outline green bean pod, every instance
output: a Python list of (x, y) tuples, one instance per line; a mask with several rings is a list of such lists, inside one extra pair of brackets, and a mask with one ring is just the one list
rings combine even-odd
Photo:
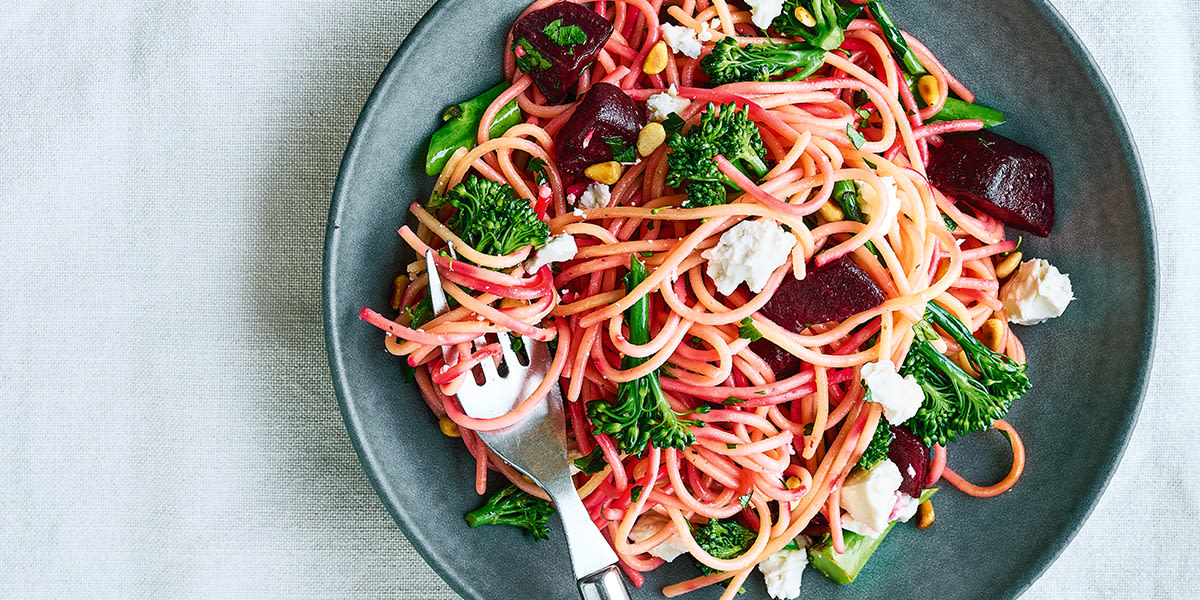
[[(509, 82), (502, 82), (478, 96), (465, 102), (447, 107), (442, 114), (443, 125), (431, 136), (426, 158), (425, 168), (427, 175), (435, 175), (441, 172), (451, 156), (460, 148), (471, 148), (475, 146), (478, 131), (483, 114), (495, 99), (509, 87)], [(502, 107), (493, 120), (489, 129), (489, 138), (496, 138), (523, 120), (517, 101), (514, 99)]]

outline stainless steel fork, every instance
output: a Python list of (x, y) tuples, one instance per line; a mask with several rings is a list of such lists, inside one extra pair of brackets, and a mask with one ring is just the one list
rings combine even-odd
[[(617, 557), (590, 518), (572, 482), (566, 448), (565, 421), (562, 396), (558, 385), (553, 385), (546, 399), (520, 421), (502, 430), (476, 433), (495, 454), (531, 479), (549, 495), (561, 518), (580, 594), (584, 600), (630, 600), (617, 564)], [(524, 366), (509, 344), (502, 341), (504, 376), (490, 359), (480, 365), (486, 382), (480, 386), (469, 373), (457, 396), (465, 413), (474, 418), (495, 418), (510, 411), (533, 392), (545, 377), (551, 363), (551, 355), (545, 343), (522, 337), (528, 361)], [(448, 308), (431, 249), (426, 251), (425, 259), (429, 280), (429, 293), (435, 315), (442, 315)]]

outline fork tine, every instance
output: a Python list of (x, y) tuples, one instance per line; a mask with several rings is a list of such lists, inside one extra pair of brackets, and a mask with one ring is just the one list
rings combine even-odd
[(428, 284), (428, 293), (435, 316), (439, 316), (445, 313), (448, 309), (447, 299), (441, 283), (440, 276), (436, 267), (433, 250), (431, 248), (426, 250), (425, 255), (425, 264), (429, 279)]
[(517, 373), (526, 368), (519, 363), (517, 354), (513, 349), (511, 344), (512, 338), (512, 334), (501, 334), (499, 342), (501, 348), (505, 363), (509, 370), (510, 375)]
[(489, 357), (480, 362), (480, 367), (483, 373), (485, 381), (485, 384), (499, 379), (499, 375), (493, 358)]

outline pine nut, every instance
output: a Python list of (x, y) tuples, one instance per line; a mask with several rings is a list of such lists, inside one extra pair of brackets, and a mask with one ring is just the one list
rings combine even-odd
[(968, 374), (973, 377), (977, 377), (981, 374), (971, 365), (969, 360), (964, 352), (960, 350), (951, 357), (954, 362)]
[(940, 95), (936, 78), (930, 75), (925, 75), (918, 80), (918, 91), (924, 103), (928, 106), (934, 106), (940, 99)]
[(613, 161), (607, 162), (594, 164), (588, 167), (585, 171), (585, 176), (599, 183), (607, 185), (614, 185), (620, 178), (622, 170), (620, 163)]
[(665, 70), (668, 63), (668, 49), (665, 41), (659, 40), (651, 49), (647, 55), (643, 65), (643, 72), (652, 75), (660, 73)]
[(462, 437), (457, 424), (447, 417), (443, 417), (439, 419), (439, 427), (444, 435), (455, 438)]
[(403, 295), (410, 282), (409, 276), (401, 275), (395, 278), (393, 285), (393, 291), (390, 304), (394, 310), (399, 310), (401, 307), (401, 303)]
[(786, 480), (785, 485), (787, 489), (792, 490), (799, 488), (802, 482), (797, 476), (791, 476)]
[(818, 211), (818, 214), (828, 222), (831, 223), (843, 221), (845, 218), (844, 211), (832, 202), (827, 202), (822, 205)]
[(922, 531), (932, 525), (935, 520), (935, 512), (930, 500), (926, 500), (920, 504), (918, 508), (917, 521), (916, 527)]
[(665, 129), (661, 123), (655, 122), (651, 122), (644, 127), (639, 133), (637, 144), (638, 154), (643, 157), (646, 157), (653, 153), (666, 139), (666, 134)]
[(813, 15), (806, 9), (802, 6), (797, 6), (794, 12), (795, 18), (807, 27), (812, 27), (816, 25), (816, 21)]
[(996, 352), (1001, 352), (1006, 340), (1005, 324), (997, 318), (991, 318), (984, 322), (980, 330), (979, 340), (987, 347)]
[(1010, 276), (1018, 267), (1023, 257), (1022, 253), (1018, 251), (1014, 251), (997, 264), (996, 269), (996, 274), (998, 279), (1004, 279)]

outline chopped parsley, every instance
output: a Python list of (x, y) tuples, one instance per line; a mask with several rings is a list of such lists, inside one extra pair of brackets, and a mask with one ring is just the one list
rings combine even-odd
[(578, 25), (573, 25), (563, 26), (563, 19), (556, 19), (545, 26), (542, 31), (551, 42), (561, 47), (571, 46), (584, 43), (587, 39), (585, 32)]
[[(534, 71), (544, 71), (550, 69), (552, 65), (539, 51), (534, 48), (530, 41), (523, 37), (516, 40), (513, 47), (513, 52), (516, 57), (516, 65), (523, 73), (530, 73)], [(517, 52), (517, 48), (523, 49), (523, 54)]]
[(624, 141), (621, 137), (615, 136), (603, 138), (610, 148), (613, 156), (612, 160), (623, 163), (630, 163), (636, 161), (636, 151), (634, 147)]

